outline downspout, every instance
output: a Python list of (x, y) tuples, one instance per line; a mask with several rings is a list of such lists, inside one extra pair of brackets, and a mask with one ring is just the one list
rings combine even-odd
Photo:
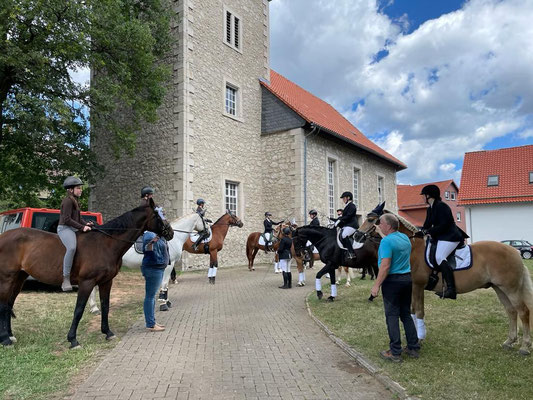
[(304, 183), (303, 181), (304, 207), (304, 221), (306, 226), (307, 224), (307, 139), (308, 137), (316, 132), (318, 128), (316, 124), (311, 124), (312, 129), (311, 130), (308, 134), (304, 134), (304, 141), (303, 168), (304, 170), (303, 177)]

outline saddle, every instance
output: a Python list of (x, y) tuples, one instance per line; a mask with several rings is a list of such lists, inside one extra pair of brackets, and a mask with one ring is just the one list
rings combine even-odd
[[(360, 249), (365, 244), (362, 242), (358, 242), (354, 240), (354, 234), (348, 237), (350, 241), (351, 245), (354, 250)], [(337, 244), (341, 249), (346, 250), (347, 250), (342, 243), (341, 237), (342, 229), (343, 228), (337, 228), (337, 236), (336, 234), (337, 240)]]
[[(464, 270), (468, 269), (472, 267), (472, 259), (471, 247), (462, 242), (457, 247), (447, 258), (447, 262), (453, 270)], [(436, 271), (438, 266), (434, 266), (431, 260), (435, 260), (436, 244), (429, 240), (426, 242), (425, 259), (426, 263), (432, 270)]]

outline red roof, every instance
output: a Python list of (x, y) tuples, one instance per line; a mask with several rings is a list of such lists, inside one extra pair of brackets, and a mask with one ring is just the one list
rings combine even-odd
[(424, 225), (425, 219), (425, 213), (423, 216), (419, 216), (419, 217), (413, 215), (400, 210), (399, 209), (398, 214), (398, 215), (404, 218), (412, 224), (420, 227)]
[[(524, 146), (485, 151), (465, 153), (461, 181), (461, 191), (458, 198), (460, 205), (518, 202), (533, 202), (533, 183), (530, 183), (530, 174), (533, 170), (533, 145)], [(488, 176), (498, 176), (498, 186), (488, 186)]]
[(457, 189), (457, 186), (452, 179), (449, 180), (442, 181), (436, 182), (432, 182), (416, 185), (397, 185), (397, 196), (398, 206), (399, 210), (405, 210), (423, 208), (427, 207), (424, 197), (420, 195), (422, 188), (427, 185), (433, 184), (439, 187), (441, 195), (444, 199), (444, 193), (449, 187), (452, 183)]
[(398, 166), (399, 169), (404, 169), (408, 167), (399, 160), (385, 151), (370, 140), (329, 104), (305, 90), (273, 70), (271, 70), (270, 79), (270, 83), (261, 81), (261, 84), (271, 92), (290, 108), (309, 123), (312, 123), (326, 129), (330, 134), (337, 135), (363, 149), (377, 155)]

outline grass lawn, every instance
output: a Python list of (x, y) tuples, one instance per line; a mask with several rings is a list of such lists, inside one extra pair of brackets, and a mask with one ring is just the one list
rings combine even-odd
[[(90, 314), (87, 307), (78, 329), (77, 337), (83, 349), (70, 351), (66, 336), (71, 324), (77, 294), (47, 289), (37, 285), (31, 285), (32, 289), (24, 289), (17, 299), (14, 309), (17, 318), (12, 320), (13, 332), (19, 341), (11, 347), (0, 347), (0, 399), (41, 399), (62, 398), (66, 395), (94, 369), (98, 363), (116, 344), (117, 340), (107, 342), (104, 335), (100, 333), (100, 317)], [(119, 339), (142, 314), (142, 303), (144, 296), (144, 281), (139, 269), (131, 270), (123, 268), (114, 280), (113, 287), (111, 291), (110, 326)]]
[[(407, 389), (408, 393), (426, 399), (533, 399), (533, 386), (531, 382), (533, 374), (533, 358), (518, 355), (518, 346), (512, 351), (504, 351), (501, 346), (507, 336), (508, 318), (493, 289), (482, 289), (458, 296), (456, 301), (440, 299), (426, 291), (425, 302), (427, 337), (423, 345), (420, 359), (404, 359), (403, 364), (393, 364), (379, 358), (379, 352), (389, 348), (381, 295), (371, 303), (367, 301), (373, 281), (353, 280), (351, 288), (339, 287), (337, 300), (333, 303), (317, 300), (316, 295), (310, 295), (309, 302), (312, 312), (338, 336), (351, 346), (362, 353), (377, 366), (381, 366), (384, 372)], [(526, 266), (533, 272), (533, 260), (524, 260)], [(329, 296), (329, 287), (325, 287), (325, 297)], [(405, 346), (405, 338), (402, 332), (402, 339)]]

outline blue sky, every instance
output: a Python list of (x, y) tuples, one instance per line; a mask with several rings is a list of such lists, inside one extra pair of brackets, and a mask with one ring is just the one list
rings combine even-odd
[(331, 104), (372, 140), (408, 165), (408, 169), (398, 174), (398, 182), (415, 184), (452, 178), (459, 184), (464, 152), (533, 144), (533, 23), (533, 1), (511, 0), (374, 0), (273, 0), (270, 4), (271, 42), (271, 66), (275, 70)]

